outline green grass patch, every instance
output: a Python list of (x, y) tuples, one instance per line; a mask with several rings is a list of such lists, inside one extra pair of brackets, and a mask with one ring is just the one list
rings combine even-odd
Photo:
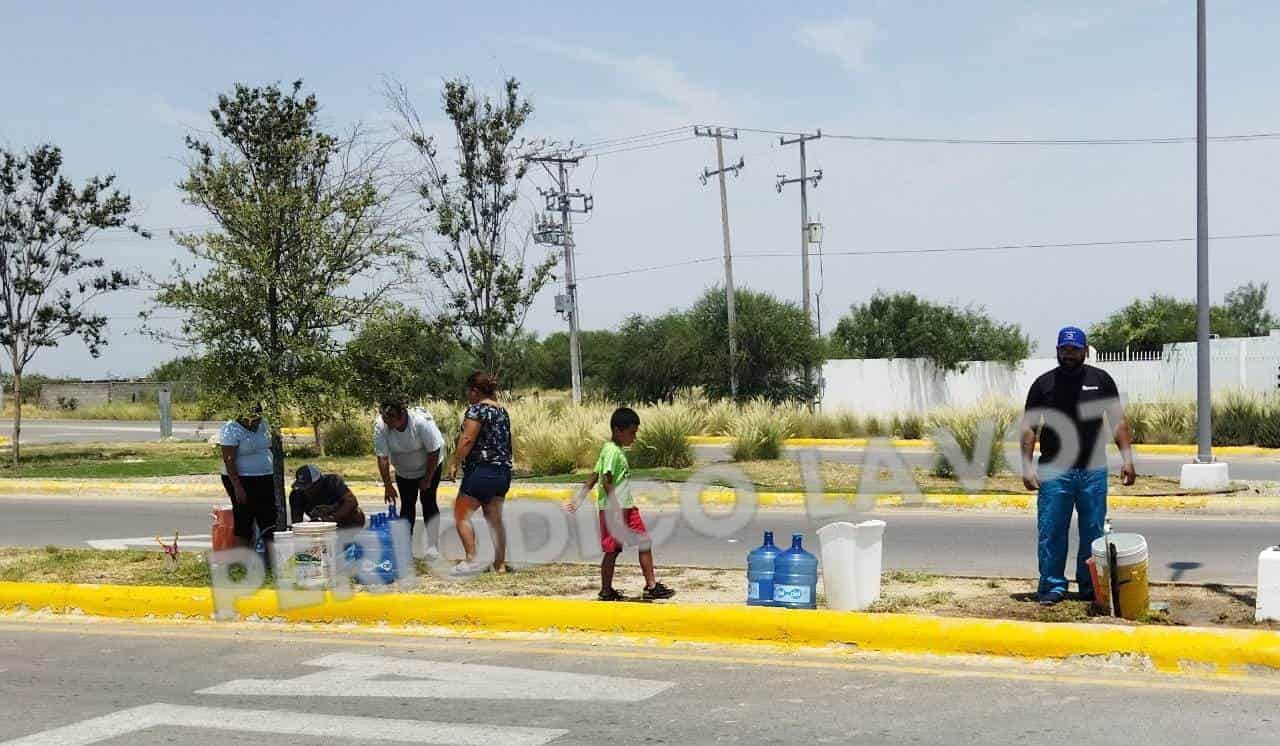
[(133, 585), (209, 586), (210, 578), (207, 563), (202, 553), (181, 552), (176, 569), (167, 569), (163, 552), (138, 550), (106, 551), (87, 549), (66, 549), (50, 546), (42, 549), (26, 549), (8, 548), (0, 549), (0, 582), (103, 583)]

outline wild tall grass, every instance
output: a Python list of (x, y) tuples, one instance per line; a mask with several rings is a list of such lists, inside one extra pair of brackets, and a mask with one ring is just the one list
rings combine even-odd
[(629, 459), (632, 466), (643, 468), (663, 467), (670, 468), (685, 468), (694, 464), (694, 453), (688, 438), (702, 431), (703, 426), (702, 413), (693, 408), (676, 405), (659, 405), (645, 408), (640, 413), (641, 425), (637, 439), (630, 450)]
[[(986, 476), (991, 476), (1009, 467), (1004, 454), (1004, 436), (1021, 415), (1016, 407), (1004, 402), (989, 401), (971, 408), (939, 410), (930, 416), (929, 424), (934, 441), (936, 458), (933, 470), (935, 476), (946, 478), (957, 476), (957, 466), (940, 445), (952, 438), (966, 461), (977, 465)], [(979, 454), (978, 447), (986, 443), (985, 452)]]
[(795, 417), (793, 412), (763, 400), (754, 400), (740, 407), (730, 426), (730, 434), (735, 439), (730, 452), (734, 461), (771, 460), (781, 457), (782, 442), (793, 435), (795, 428)]

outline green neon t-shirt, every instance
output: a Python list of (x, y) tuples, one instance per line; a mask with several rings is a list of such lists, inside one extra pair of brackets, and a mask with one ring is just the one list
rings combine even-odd
[(611, 440), (603, 445), (593, 470), (598, 479), (597, 495), (598, 507), (603, 508), (607, 506), (608, 494), (605, 485), (605, 475), (612, 475), (613, 487), (620, 506), (626, 508), (634, 507), (630, 486), (630, 468), (625, 451)]

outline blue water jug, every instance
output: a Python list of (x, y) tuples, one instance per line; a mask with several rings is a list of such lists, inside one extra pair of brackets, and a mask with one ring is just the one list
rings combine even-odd
[(367, 531), (373, 534), (377, 537), (379, 547), (374, 556), (364, 556), (360, 546), (354, 543), (347, 548), (347, 560), (361, 563), (359, 567), (366, 577), (372, 575), (382, 584), (390, 584), (397, 579), (397, 565), (391, 533), (391, 524), (399, 518), (394, 506), (388, 506), (387, 512), (370, 515)]
[(802, 546), (802, 533), (793, 533), (791, 548), (777, 555), (774, 565), (773, 590), (773, 605), (792, 609), (815, 609), (818, 561), (814, 555), (804, 550)]
[(781, 552), (774, 543), (772, 531), (765, 531), (763, 545), (751, 551), (747, 556), (748, 587), (747, 604), (755, 606), (773, 606), (774, 568), (776, 558)]

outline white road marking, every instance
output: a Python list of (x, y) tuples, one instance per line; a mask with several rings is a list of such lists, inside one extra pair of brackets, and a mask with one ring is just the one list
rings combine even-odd
[(481, 746), (493, 744), (539, 746), (567, 734), (568, 730), (486, 725), (466, 725), (414, 720), (328, 715), (272, 710), (259, 710), (173, 705), (158, 703), (129, 709), (9, 741), (0, 746), (84, 746), (162, 726), (310, 737), (349, 741), (375, 741), (426, 744), (463, 744)]
[[(494, 666), (409, 659), (351, 653), (338, 653), (307, 661), (305, 665), (320, 666), (328, 670), (283, 680), (259, 679), (239, 679), (201, 690), (197, 694), (261, 696), (318, 696), (384, 698), (484, 699), (639, 702), (675, 686), (672, 682)], [(376, 680), (380, 677), (398, 677), (395, 681)]]
[[(94, 549), (103, 550), (123, 550), (137, 548), (160, 550), (155, 534), (154, 536), (113, 539), (87, 540), (87, 544)], [(180, 550), (204, 550), (211, 549), (211, 534), (189, 534), (180, 536), (178, 544)], [(167, 538), (161, 534), (160, 538)]]

